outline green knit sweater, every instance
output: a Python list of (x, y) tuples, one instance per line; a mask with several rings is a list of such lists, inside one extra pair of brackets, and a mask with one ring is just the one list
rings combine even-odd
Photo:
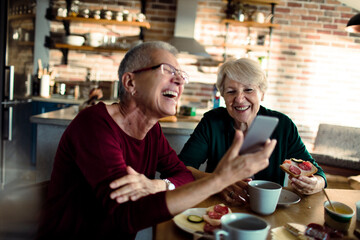
[[(207, 161), (206, 172), (213, 172), (219, 162), (232, 143), (235, 131), (233, 127), (234, 121), (225, 108), (219, 107), (204, 114), (204, 115), (180, 153), (179, 158), (188, 166), (198, 168)], [(310, 161), (319, 169), (316, 174), (324, 178), (326, 184), (326, 177), (321, 167), (315, 161), (307, 150), (300, 137), (296, 126), (290, 118), (284, 114), (276, 111), (271, 110), (261, 106), (258, 115), (273, 116), (277, 117), (279, 121), (278, 125), (271, 136), (271, 139), (277, 139), (277, 144), (269, 160), (269, 166), (255, 175), (255, 179), (268, 180), (284, 185), (285, 173), (281, 170), (279, 166), (285, 159), (296, 158)]]

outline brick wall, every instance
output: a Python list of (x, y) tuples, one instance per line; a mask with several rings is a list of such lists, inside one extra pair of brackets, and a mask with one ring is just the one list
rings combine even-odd
[[(353, 126), (360, 126), (360, 101), (358, 97), (360, 90), (360, 71), (359, 67), (360, 53), (360, 35), (350, 34), (343, 30), (349, 18), (358, 12), (346, 6), (335, 0), (310, 0), (306, 1), (298, 0), (282, 0), (281, 4), (276, 7), (274, 23), (280, 24), (279, 28), (273, 31), (271, 46), (271, 52), (268, 67), (268, 77), (270, 86), (262, 105), (289, 115), (297, 125), (303, 139), (311, 150), (319, 123), (326, 123)], [(204, 45), (209, 53), (216, 59), (221, 59), (224, 51), (222, 47), (225, 34), (225, 26), (219, 23), (225, 16), (226, 1), (218, 0), (199, 0), (195, 28), (195, 38)], [(86, 73), (85, 68), (90, 67), (93, 78), (99, 80), (115, 80), (118, 65), (124, 54), (99, 54), (74, 51), (70, 51), (69, 58), (69, 66), (58, 66), (60, 78), (79, 79), (85, 79)], [(146, 4), (146, 10), (147, 20), (151, 23), (151, 28), (144, 31), (145, 40), (168, 40), (173, 36), (176, 12), (176, 0), (149, 0)], [(187, 86), (181, 101), (183, 105), (200, 103), (203, 107), (212, 94), (212, 85), (216, 78), (216, 68), (205, 69), (183, 64), (184, 69), (189, 72), (192, 77), (193, 82)], [(108, 27), (93, 25), (85, 26), (80, 23), (72, 26), (71, 30), (80, 33), (85, 33), (89, 31), (99, 31), (111, 34), (121, 34), (123, 30), (116, 27)], [(229, 34), (236, 43), (242, 43), (247, 34), (246, 29), (231, 26)], [(140, 1), (119, 1), (118, 5), (112, 6), (116, 9), (123, 6), (134, 12), (139, 11)], [(57, 50), (51, 50), (50, 64), (57, 65), (61, 63), (61, 53)], [(235, 57), (245, 56), (245, 52), (240, 49), (234, 49), (230, 52)], [(62, 31), (62, 26), (57, 23), (50, 24), (54, 31)], [(127, 29), (132, 33), (137, 34), (138, 29)], [(260, 11), (269, 11), (268, 7), (260, 7)], [(258, 31), (251, 31), (251, 36), (255, 37)], [(189, 63), (185, 56), (180, 62)], [(74, 67), (81, 64), (82, 68)]]

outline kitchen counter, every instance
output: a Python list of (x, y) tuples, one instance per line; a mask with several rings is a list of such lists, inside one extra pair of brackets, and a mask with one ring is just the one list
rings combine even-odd
[[(54, 125), (63, 126), (67, 126), (74, 119), (77, 114), (79, 110), (79, 106), (71, 106), (71, 107), (41, 114), (31, 116), (30, 120), (32, 123), (41, 124)], [(197, 124), (197, 121), (179, 121), (175, 122), (160, 122), (160, 124), (164, 133), (177, 134), (186, 134), (190, 135), (193, 131)]]
[[(71, 104), (75, 104), (79, 105), (84, 103), (84, 102), (89, 99), (78, 99), (63, 97), (57, 97), (53, 96), (49, 98), (39, 97), (41, 96), (35, 96), (31, 97), (32, 101), (47, 102), (64, 103)], [(103, 100), (106, 104), (110, 104), (114, 102), (117, 102), (117, 100)]]
[[(37, 133), (36, 142), (36, 167), (37, 171), (36, 176), (36, 182), (47, 181), (50, 177), (53, 163), (56, 151), (60, 139), (68, 124), (74, 119), (78, 112), (79, 106), (71, 106), (71, 107), (41, 114), (31, 116), (30, 121), (37, 125), (36, 135)], [(179, 153), (183, 146), (190, 136), (198, 122), (194, 121), (179, 121), (175, 122), (160, 122), (164, 134), (173, 149), (178, 153)]]

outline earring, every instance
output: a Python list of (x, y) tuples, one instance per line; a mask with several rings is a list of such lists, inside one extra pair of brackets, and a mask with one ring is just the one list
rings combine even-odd
[(134, 91), (130, 94), (133, 96), (135, 95), (136, 91)]

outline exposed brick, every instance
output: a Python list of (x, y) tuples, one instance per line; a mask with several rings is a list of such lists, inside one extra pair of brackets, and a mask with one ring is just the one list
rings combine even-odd
[(289, 13), (290, 11), (290, 9), (288, 8), (277, 7), (276, 10), (276, 12), (283, 13)]
[(296, 9), (291, 9), (291, 15), (298, 15), (302, 16), (304, 15), (308, 15), (308, 10), (303, 8), (294, 8)]
[(317, 30), (317, 33), (322, 34), (331, 34), (332, 32), (328, 30), (329, 31), (325, 30)]
[(318, 9), (321, 7), (319, 5), (311, 3), (304, 3), (304, 8), (309, 9)]
[(316, 21), (317, 17), (311, 16), (302, 16), (302, 20), (307, 21)]
[(318, 21), (323, 22), (332, 23), (332, 18), (326, 17), (318, 17)]
[(302, 7), (302, 4), (297, 2), (288, 2), (287, 5), (289, 7)]
[(334, 35), (347, 36), (347, 32), (343, 31), (333, 31), (333, 33)]
[(326, 5), (322, 5), (321, 4), (320, 9), (326, 10), (330, 10), (334, 11), (335, 9), (335, 7), (333, 6)]
[(329, 29), (337, 29), (338, 28), (337, 25), (324, 24), (323, 27)]
[(319, 46), (319, 45), (328, 46), (330, 45), (329, 42), (317, 41), (314, 43)]

